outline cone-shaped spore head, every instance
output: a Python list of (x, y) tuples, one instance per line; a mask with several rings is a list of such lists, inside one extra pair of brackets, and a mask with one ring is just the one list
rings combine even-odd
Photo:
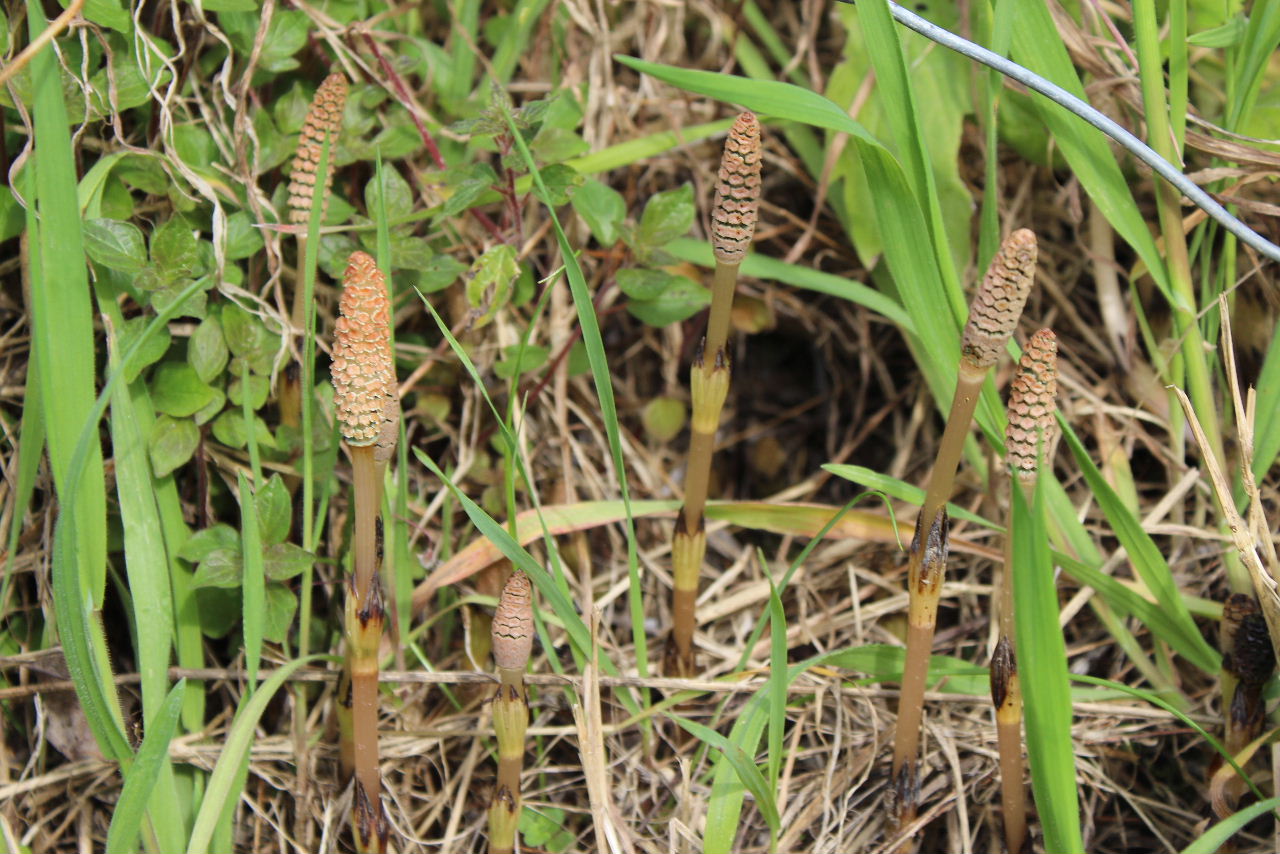
[(962, 337), (962, 367), (983, 372), (996, 362), (1017, 325), (1033, 281), (1037, 255), (1037, 242), (1034, 233), (1028, 229), (1020, 229), (1010, 234), (1001, 245), (971, 303), (969, 317)]
[[(321, 202), (322, 211), (327, 204), (327, 196), (332, 179), (335, 143), (339, 132), (348, 91), (348, 81), (342, 73), (333, 73), (326, 77), (316, 92), (303, 125), (290, 175), (288, 207), (290, 221), (295, 224), (306, 224), (309, 220), (313, 197), (318, 183), (324, 195)], [(317, 175), (325, 135), (330, 135), (330, 151), (326, 173), (319, 182)]]
[(1026, 346), (1010, 391), (1006, 435), (1007, 459), (1010, 472), (1023, 479), (1033, 477), (1038, 467), (1038, 452), (1042, 442), (1046, 458), (1053, 446), (1057, 431), (1055, 421), (1057, 381), (1057, 339), (1052, 330), (1045, 328), (1036, 332)]
[(492, 624), (492, 652), (495, 663), (501, 670), (523, 673), (531, 653), (533, 636), (532, 588), (528, 577), (524, 572), (518, 571), (511, 575), (504, 586)]
[(335, 405), (343, 436), (352, 447), (394, 442), (399, 411), (398, 396), (390, 338), (390, 312), (384, 276), (368, 254), (357, 250), (350, 256), (344, 278), (335, 335), (331, 372), (335, 393)]
[(743, 112), (728, 133), (718, 175), (716, 199), (711, 222), (712, 240), (715, 257), (724, 264), (738, 264), (744, 258), (754, 233), (761, 187), (761, 147), (759, 122), (752, 112)]

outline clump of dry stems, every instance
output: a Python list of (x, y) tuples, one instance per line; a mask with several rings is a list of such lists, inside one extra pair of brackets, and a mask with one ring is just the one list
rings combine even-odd
[(498, 674), (499, 684), (493, 703), (493, 722), (498, 748), (498, 776), (489, 813), (489, 851), (493, 854), (509, 854), (514, 850), (515, 836), (521, 809), (520, 779), (525, 751), (525, 737), (528, 721), (528, 710), (523, 677), (531, 652), (533, 635), (532, 588), (526, 573), (517, 571), (506, 581), (492, 625), (492, 651)]
[[(990, 668), (992, 698), (997, 726), (1005, 841), (1009, 854), (1020, 854), (1027, 842), (1026, 801), (1021, 733), (1023, 713), (1022, 698), (1015, 649), (1013, 522), (1010, 512), (1006, 534), (1000, 593), (996, 608), (999, 633)], [(1046, 327), (1035, 333), (1027, 344), (1010, 390), (1006, 434), (1006, 457), (1012, 488), (1030, 492), (1034, 487), (1041, 457), (1049, 460), (1056, 435), (1056, 336)]]
[(387, 845), (388, 827), (380, 796), (381, 782), (378, 761), (378, 653), (386, 616), (378, 564), (377, 524), (384, 468), (393, 451), (398, 432), (399, 406), (390, 337), (390, 311), (385, 279), (370, 256), (360, 251), (351, 254), (344, 277), (331, 369), (340, 428), (351, 455), (354, 505), (353, 572), (348, 580), (345, 619), (348, 670), (339, 686), (340, 723), (343, 737), (350, 737), (350, 745), (342, 744), (342, 754), (356, 780), (352, 827), (358, 851), (384, 851)]
[(697, 352), (691, 371), (692, 418), (685, 486), (685, 503), (676, 521), (672, 546), (673, 576), (673, 639), (667, 650), (666, 672), (671, 676), (692, 677), (697, 672), (693, 643), (696, 620), (695, 610), (699, 579), (706, 548), (705, 511), (714, 441), (730, 382), (731, 364), (726, 345), (738, 272), (754, 234), (761, 184), (760, 125), (752, 112), (742, 112), (728, 134), (721, 162), (711, 228), (716, 262), (706, 336)]
[(982, 385), (1015, 329), (1033, 280), (1037, 247), (1035, 234), (1026, 228), (1013, 232), (1002, 244), (972, 302), (969, 319), (963, 334), (956, 390), (910, 547), (908, 579), (909, 607), (906, 657), (895, 733), (892, 788), (896, 804), (898, 829), (904, 829), (916, 816), (919, 788), (917, 761), (926, 680), (949, 544), (946, 504), (950, 497), (958, 465)]

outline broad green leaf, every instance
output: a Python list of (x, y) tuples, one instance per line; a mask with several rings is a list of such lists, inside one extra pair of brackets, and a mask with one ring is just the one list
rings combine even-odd
[(419, 271), (416, 287), (419, 292), (427, 294), (442, 290), (455, 282), (460, 275), (467, 270), (466, 266), (448, 254), (436, 254), (423, 269)]
[(678, 277), (665, 271), (645, 268), (626, 268), (618, 271), (615, 278), (619, 289), (630, 298), (637, 300), (652, 300), (658, 298), (669, 288), (674, 285)]
[[(266, 402), (270, 389), (267, 377), (256, 374), (249, 374), (247, 383), (249, 408), (255, 411), (261, 408)], [(238, 376), (231, 380), (227, 387), (227, 395), (232, 404), (238, 407), (245, 404), (245, 384), (243, 379)]]
[(243, 564), (241, 552), (223, 548), (211, 550), (200, 562), (192, 581), (192, 586), (196, 588), (209, 587), (227, 589), (240, 588), (243, 576)]
[(272, 475), (266, 484), (257, 491), (256, 498), (258, 524), (262, 543), (267, 546), (282, 543), (287, 539), (293, 520), (292, 498), (279, 473)]
[(236, 211), (227, 218), (226, 244), (225, 249), (227, 260), (233, 261), (251, 257), (261, 250), (265, 244), (259, 229), (253, 227), (252, 221), (245, 211)]
[(150, 255), (152, 261), (158, 268), (162, 278), (169, 279), (184, 277), (193, 277), (201, 271), (202, 266), (197, 240), (190, 226), (182, 216), (173, 216), (153, 232), (151, 240)]
[(632, 299), (627, 305), (628, 312), (645, 323), (656, 327), (660, 327), (689, 318), (710, 304), (711, 295), (708, 289), (684, 276), (675, 276), (673, 281), (656, 298), (645, 300)]
[(162, 327), (151, 334), (144, 337), (144, 332), (151, 321), (149, 317), (139, 316), (125, 321), (119, 330), (118, 345), (121, 352), (128, 352), (132, 350), (135, 343), (141, 341), (141, 347), (128, 359), (128, 363), (124, 365), (122, 374), (126, 383), (132, 384), (145, 369), (160, 360), (168, 350), (172, 339), (167, 326)]
[(206, 383), (211, 383), (221, 375), (227, 364), (229, 357), (229, 352), (220, 322), (216, 316), (209, 316), (196, 327), (189, 340), (187, 353), (188, 361), (200, 379)]
[(537, 197), (543, 203), (553, 207), (559, 207), (568, 203), (575, 188), (579, 186), (583, 180), (582, 176), (572, 167), (565, 164), (557, 163), (543, 168), (541, 172), (543, 179), (543, 186), (534, 191)]
[(493, 369), (496, 376), (506, 379), (535, 370), (545, 364), (550, 352), (548, 348), (535, 345), (512, 345), (503, 349), (505, 358), (495, 363)]
[(151, 383), (153, 402), (158, 411), (179, 418), (192, 415), (210, 402), (215, 394), (214, 389), (200, 379), (195, 370), (187, 362), (162, 362), (152, 375)]
[(692, 185), (687, 183), (678, 188), (660, 192), (651, 197), (644, 208), (637, 233), (637, 242), (644, 248), (661, 248), (670, 241), (686, 234), (692, 225), (696, 215)]
[[(385, 188), (385, 216), (393, 222), (406, 218), (413, 213), (413, 193), (409, 185), (397, 169), (384, 163), (382, 170), (382, 177)], [(375, 176), (365, 185), (364, 196), (366, 210), (371, 214), (380, 208), (378, 180)]]
[(449, 218), (467, 209), (498, 181), (497, 173), (485, 163), (474, 163), (466, 167), (449, 171), (447, 179), (447, 186), (451, 192), (442, 207), (439, 216), (443, 218)]
[[(237, 409), (227, 409), (213, 421), (212, 432), (217, 440), (230, 447), (240, 449), (247, 445), (249, 437), (242, 412)], [(260, 416), (255, 416), (253, 422), (255, 439), (259, 445), (274, 448), (276, 444), (270, 430)]]
[(83, 224), (85, 248), (90, 258), (96, 263), (114, 270), (136, 274), (147, 265), (147, 255), (145, 241), (142, 231), (134, 224), (117, 220), (101, 218), (86, 220)]
[(264, 552), (264, 568), (267, 579), (274, 582), (284, 582), (302, 573), (314, 562), (314, 555), (291, 543), (280, 542), (267, 547)]
[(272, 643), (285, 643), (294, 622), (294, 618), (298, 608), (298, 598), (285, 584), (267, 584), (266, 591), (263, 639)]
[(190, 418), (175, 419), (167, 415), (162, 415), (154, 421), (149, 441), (149, 453), (153, 475), (158, 478), (166, 476), (190, 460), (199, 442), (199, 430)]
[(607, 185), (595, 179), (587, 179), (583, 184), (574, 190), (570, 197), (573, 208), (586, 223), (598, 243), (603, 246), (612, 246), (619, 238), (619, 226), (626, 217), (626, 204), (621, 194)]
[(515, 249), (511, 244), (501, 243), (489, 248), (475, 260), (470, 269), (466, 287), (467, 299), (473, 310), (473, 329), (480, 329), (489, 323), (510, 297), (513, 285), (520, 272)]
[(190, 536), (178, 551), (178, 556), (191, 563), (199, 563), (215, 550), (224, 549), (239, 552), (241, 547), (239, 531), (224, 523), (218, 523), (208, 528), (196, 532)]

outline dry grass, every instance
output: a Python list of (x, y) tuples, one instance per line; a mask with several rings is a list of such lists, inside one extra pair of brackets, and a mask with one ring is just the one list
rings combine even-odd
[[(922, 484), (942, 427), (909, 353), (894, 327), (845, 302), (745, 277), (738, 292), (765, 304), (773, 322), (739, 349), (718, 448), (713, 496), (842, 503), (856, 494), (853, 485), (820, 472), (822, 462), (859, 463)], [(1033, 224), (1040, 239), (1040, 277), (1025, 314), (1059, 334), (1060, 408), (1086, 442), (1132, 467), (1143, 519), (1189, 594), (1214, 599), (1226, 591), (1212, 495), (1167, 445), (1168, 398), (1094, 279), (1087, 204), (1070, 178), (1009, 158), (1002, 221)], [(617, 685), (701, 684), (634, 678), (623, 536), (616, 526), (563, 540), (575, 601), (586, 615), (599, 610), (599, 641), (627, 678), (600, 680), (599, 701), (576, 715), (558, 678), (529, 676), (531, 717), (523, 789), (526, 806), (563, 810), (573, 852), (601, 850), (596, 831), (609, 815), (609, 845), (628, 852), (697, 851), (705, 817), (708, 761), (672, 723), (656, 720), (649, 744), (618, 701)], [(439, 681), (385, 671), (380, 724), (384, 793), (399, 851), (481, 851), (493, 772), (488, 680), (477, 682), (457, 632), (447, 644), (430, 632), (421, 641)], [(540, 47), (522, 59), (517, 97), (541, 95), (554, 63), (567, 83), (589, 82), (582, 135), (595, 148), (728, 115), (724, 106), (693, 99), (610, 63), (613, 52), (715, 70), (733, 66), (724, 7), (708, 2), (603, 5), (571, 0), (563, 56)], [(892, 847), (886, 804), (896, 688), (852, 685), (847, 674), (816, 669), (798, 679), (789, 709), (781, 793), (782, 851), (882, 851)], [(1075, 732), (1086, 847), (1090, 852), (1176, 851), (1201, 834), (1211, 813), (1203, 794), (1212, 755), (1201, 739), (1166, 712), (1123, 699), (1077, 706)], [(66, 677), (20, 656), (0, 659), (14, 688), (1, 694), (5, 716), (22, 721), (39, 741), (0, 748), (0, 831), (39, 852), (88, 851), (103, 837), (121, 784), (115, 766), (97, 757), (66, 691), (44, 683)], [(237, 839), (252, 852), (345, 850), (349, 794), (336, 786), (336, 744), (325, 727), (334, 683), (325, 680), (310, 697), (307, 750), (298, 757), (290, 733), (292, 696), (273, 701), (255, 739)], [(996, 743), (989, 696), (930, 693), (921, 754), (920, 850), (983, 852), (1000, 848)], [(873, 643), (899, 643), (905, 631), (905, 564), (894, 544), (841, 540), (818, 546), (784, 598), (792, 662), (821, 651)], [(700, 320), (654, 330), (620, 312), (611, 279), (622, 259), (590, 250), (581, 258), (589, 283), (598, 289), (633, 493), (640, 498), (679, 498), (683, 442), (656, 444), (642, 434), (639, 411), (656, 394), (680, 394), (680, 375), (701, 335)], [(615, 498), (617, 493), (591, 379), (558, 373), (530, 400), (520, 439), (543, 503)], [(766, 577), (777, 577), (805, 541), (711, 524), (698, 611), (700, 665), (709, 678), (732, 671), (767, 599)], [(805, 172), (778, 133), (769, 133), (757, 252), (780, 258), (804, 243), (806, 265), (865, 282), (868, 278)], [(400, 349), (422, 360), (415, 390), (449, 395), (453, 411), (444, 423), (405, 406), (409, 444), (452, 459), (471, 495), (491, 485), (491, 417), (477, 389), (457, 377), (444, 352), (406, 343)], [(158, 122), (203, 120), (225, 149), (226, 177), (251, 187), (250, 205), (267, 205), (275, 175), (258, 175), (242, 117), (264, 97), (229, 68), (215, 70), (207, 98), (184, 102), (163, 92)], [(995, 638), (988, 620), (994, 560), (953, 548), (934, 652), (986, 663)], [(710, 201), (719, 142), (674, 150), (608, 176), (635, 214), (653, 193), (692, 180), (703, 211)], [(1131, 664), (1085, 605), (1091, 594), (1063, 576), (1064, 626), (1073, 671), (1131, 682)], [(788, 44), (798, 46), (794, 66), (819, 90), (841, 47), (841, 35), (821, 4), (777, 2), (767, 12)], [(207, 674), (208, 730), (174, 742), (173, 760), (209, 769), (241, 695), (240, 661), (213, 643), (222, 672)], [(19, 610), (51, 609), (44, 577), (53, 506), (41, 497), (27, 523), (14, 569)], [(637, 523), (652, 624), (667, 626), (671, 517)], [(430, 568), (443, 552), (440, 484), (414, 466), (409, 499), (415, 551)], [(0, 402), (10, 416), (22, 406), (24, 312), (12, 286), (0, 299), (5, 356)], [(281, 234), (266, 233), (267, 253), (242, 295), (282, 326), (288, 314)], [(300, 4), (353, 79), (387, 80), (355, 34), (335, 28), (315, 9)], [(1236, 353), (1245, 375), (1254, 377), (1275, 311), (1251, 306), (1242, 291)], [(559, 290), (534, 335), (555, 353), (570, 340), (578, 322), (567, 294)], [(499, 314), (471, 351), (482, 370), (518, 340), (525, 318)], [(1220, 724), (1215, 683), (1189, 671), (1181, 675), (1192, 717), (1213, 732)], [(525, 249), (545, 271), (558, 266), (542, 209), (524, 208)], [(1059, 466), (1066, 487), (1105, 551), (1117, 548), (1085, 487)], [(321, 562), (317, 600), (340, 625), (342, 586), (336, 562)], [(489, 238), (481, 221), (458, 218), (456, 256), (470, 260)], [(748, 801), (738, 851), (767, 851), (769, 830)], [(956, 502), (989, 515), (992, 499), (963, 467)], [(550, 656), (569, 660), (564, 634), (552, 629), (556, 649), (535, 648), (533, 673), (551, 673)], [(951, 535), (994, 555), (1000, 544), (958, 519)], [(975, 130), (964, 141), (975, 193), (981, 178), (981, 139)], [(727, 725), (750, 695), (717, 685)], [(751, 680), (769, 669), (768, 637), (750, 655)], [(319, 287), (321, 324), (332, 329), (335, 292)], [(431, 329), (429, 318), (400, 315), (396, 335)], [(234, 476), (237, 458), (210, 457), (209, 477)], [(136, 708), (129, 658), (118, 659), (124, 698)], [(182, 26), (189, 51), (213, 33), (188, 20)], [(335, 497), (329, 528), (342, 531), (350, 504)], [(1275, 271), (1256, 273), (1251, 292), (1273, 292)], [(1268, 851), (1269, 839), (1246, 835), (1238, 850)], [(708, 723), (717, 707), (700, 701), (687, 715)], [(1280, 504), (1273, 477), (1261, 495), (1273, 512)], [(267, 648), (264, 669), (284, 663), (278, 649)], [(455, 551), (472, 537), (454, 524)], [(11, 435), (4, 470), (17, 471)], [(584, 733), (601, 742), (584, 760)], [(124, 633), (110, 638), (113, 649), (130, 649)], [(416, 186), (421, 202), (433, 201), (426, 182)], [(17, 277), (12, 265), (0, 263), (7, 284)], [(191, 183), (218, 198), (206, 177)], [(52, 494), (44, 473), (37, 494)], [(1181, 482), (1187, 491), (1160, 503)]]

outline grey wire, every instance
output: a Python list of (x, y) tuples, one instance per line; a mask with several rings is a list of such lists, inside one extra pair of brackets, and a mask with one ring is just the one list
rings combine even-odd
[[(1280, 247), (1266, 240), (1231, 214), (1218, 202), (1142, 141), (1107, 116), (1052, 82), (1009, 60), (926, 20), (890, 0), (888, 4), (893, 17), (901, 24), (935, 42), (992, 68), (1052, 100), (1099, 129), (1135, 155), (1238, 238), (1272, 260), (1280, 261)], [(850, 4), (854, 0), (839, 0)]]

